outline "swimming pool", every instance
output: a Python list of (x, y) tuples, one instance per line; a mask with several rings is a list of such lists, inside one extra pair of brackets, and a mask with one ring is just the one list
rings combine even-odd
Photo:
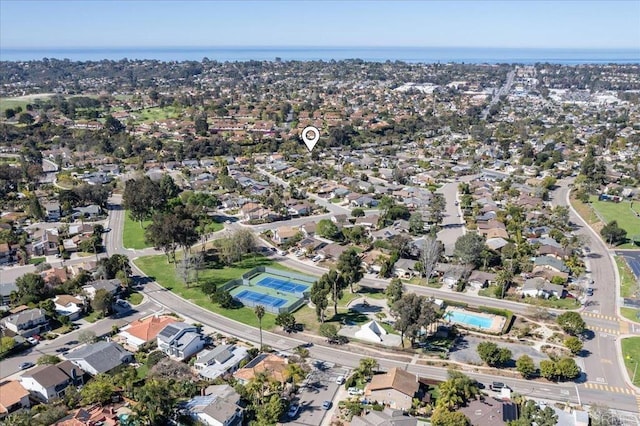
[(464, 312), (456, 310), (451, 310), (447, 312), (445, 317), (451, 321), (457, 323), (483, 329), (492, 329), (493, 318), (477, 315), (466, 311)]

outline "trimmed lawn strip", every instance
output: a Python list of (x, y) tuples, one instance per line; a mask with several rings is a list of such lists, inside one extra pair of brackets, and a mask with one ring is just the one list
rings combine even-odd
[(618, 256), (614, 256), (620, 277), (621, 292), (621, 296), (625, 298), (632, 297), (635, 291), (637, 291), (637, 284), (634, 276), (632, 272), (629, 268), (624, 258)]
[(573, 207), (579, 214), (588, 224), (592, 225), (599, 222), (599, 220), (597, 216), (593, 210), (592, 205), (586, 204), (575, 198), (571, 197), (570, 202)]
[(131, 291), (126, 299), (131, 305), (138, 305), (142, 302), (143, 298), (142, 294), (136, 291)]
[(630, 321), (640, 323), (640, 317), (637, 316), (640, 314), (640, 309), (629, 308), (627, 307), (622, 307), (621, 309), (621, 313), (623, 317)]
[(150, 246), (145, 241), (144, 233), (145, 229), (152, 221), (142, 221), (142, 228), (139, 222), (133, 221), (130, 216), (129, 211), (125, 211), (125, 220), (123, 234), (123, 244), (125, 248), (138, 249), (143, 249)]
[[(175, 265), (167, 263), (166, 256), (162, 255), (147, 256), (136, 259), (135, 263), (144, 273), (167, 289), (205, 309), (254, 327), (259, 327), (258, 321), (252, 308), (245, 307), (233, 309), (224, 309), (211, 301), (208, 296), (200, 291), (199, 285), (191, 284), (188, 288), (177, 275)], [(233, 266), (221, 269), (208, 269), (199, 271), (199, 282), (212, 281), (219, 286), (233, 279), (239, 278), (242, 274), (257, 266), (268, 266), (280, 269), (289, 270), (289, 269), (267, 258), (259, 256), (255, 256), (251, 258), (247, 258)], [(263, 330), (272, 330), (275, 326), (275, 315), (266, 313), (262, 321)]]
[(640, 375), (638, 371), (638, 364), (640, 364), (640, 337), (624, 338), (621, 343), (622, 349), (622, 353), (626, 368), (630, 378), (635, 386), (640, 386)]

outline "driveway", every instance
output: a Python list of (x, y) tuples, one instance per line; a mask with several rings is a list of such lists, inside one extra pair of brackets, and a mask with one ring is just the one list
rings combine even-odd
[[(300, 409), (297, 416), (289, 421), (283, 423), (294, 425), (308, 425), (317, 426), (321, 424), (325, 415), (330, 416), (330, 413), (339, 401), (334, 401), (334, 397), (340, 385), (336, 381), (339, 376), (347, 377), (349, 373), (349, 369), (336, 366), (332, 363), (320, 361), (313, 361), (311, 371), (301, 386), (297, 400), (300, 405)], [(333, 403), (331, 410), (323, 410), (322, 405), (323, 401), (332, 401)]]

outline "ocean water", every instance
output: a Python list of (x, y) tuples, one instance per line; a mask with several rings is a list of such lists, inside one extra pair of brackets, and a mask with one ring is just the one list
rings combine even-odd
[(43, 49), (0, 49), (0, 61), (16, 61), (39, 60), (44, 58), (68, 59), (72, 61), (90, 61), (132, 59), (153, 59), (163, 61), (182, 61), (191, 60), (200, 61), (207, 57), (210, 61), (229, 62), (254, 60), (261, 61), (272, 61), (279, 57), (282, 61), (340, 60), (357, 59), (374, 62), (399, 61), (411, 63), (512, 63), (531, 64), (541, 62), (572, 65), (581, 64), (598, 64), (615, 63), (619, 64), (640, 63), (640, 49), (550, 49), (480, 48), (389, 47), (183, 47), (173, 47), (159, 48), (111, 48)]

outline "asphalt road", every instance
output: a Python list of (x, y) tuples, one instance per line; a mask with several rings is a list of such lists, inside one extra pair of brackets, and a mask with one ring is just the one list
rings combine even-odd
[[(623, 399), (614, 393), (611, 389), (629, 388), (626, 381), (619, 344), (619, 334), (625, 332), (634, 333), (636, 329), (628, 326), (617, 318), (617, 307), (620, 302), (620, 294), (614, 278), (618, 272), (614, 269), (613, 254), (591, 227), (586, 224), (573, 208), (570, 208), (570, 219), (576, 226), (575, 233), (587, 239), (590, 253), (587, 259), (587, 268), (588, 274), (593, 281), (594, 295), (589, 298), (592, 303), (582, 309), (581, 313), (592, 333), (590, 338), (584, 342), (584, 349), (592, 355), (580, 359), (583, 370), (587, 372), (586, 381), (582, 388), (598, 388), (602, 393), (603, 398)], [(556, 205), (571, 206), (568, 199), (571, 179), (567, 179), (558, 182), (558, 187), (553, 193), (552, 203)], [(634, 411), (638, 412), (637, 404)]]

